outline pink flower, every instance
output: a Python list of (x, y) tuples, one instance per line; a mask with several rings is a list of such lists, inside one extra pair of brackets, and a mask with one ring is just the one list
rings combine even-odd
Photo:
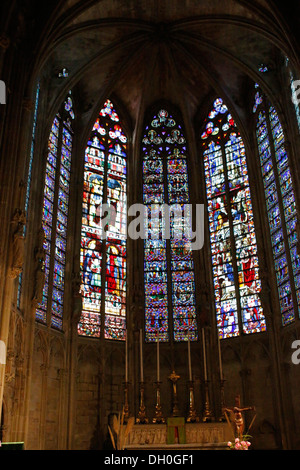
[(231, 447), (232, 443), (229, 441), (228, 440), (227, 446)]

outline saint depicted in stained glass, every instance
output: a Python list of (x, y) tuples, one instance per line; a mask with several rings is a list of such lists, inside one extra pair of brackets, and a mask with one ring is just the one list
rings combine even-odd
[(126, 235), (127, 225), (126, 176), (127, 172), (126, 151), (127, 139), (121, 127), (118, 115), (111, 101), (107, 100), (101, 110), (93, 128), (85, 153), (84, 183), (83, 192), (81, 245), (81, 266), (83, 305), (82, 313), (78, 327), (78, 333), (83, 336), (99, 337), (101, 333), (103, 314), (104, 318), (103, 330), (105, 339), (116, 339), (121, 340), (125, 338), (126, 322)]
[(187, 159), (187, 144), (181, 125), (177, 123), (167, 110), (161, 108), (146, 128), (142, 141), (143, 163), (143, 200), (148, 209), (148, 223), (146, 227), (147, 236), (144, 245), (145, 316), (145, 323), (146, 341), (156, 341), (157, 337), (162, 341), (168, 341), (170, 337), (170, 322), (175, 341), (186, 341), (189, 335), (191, 341), (197, 339), (197, 326), (196, 317), (194, 267), (192, 251), (189, 240), (185, 236), (182, 230), (182, 219), (176, 215), (170, 218), (170, 239), (164, 236), (165, 224), (165, 215), (164, 203), (170, 207), (178, 205), (178, 212), (184, 218), (184, 205), (189, 203), (189, 193)]
[(233, 119), (222, 99), (215, 99), (213, 108), (209, 114), (205, 124), (205, 129), (202, 134), (204, 163), (209, 220), (210, 234), (217, 319), (217, 325), (220, 339), (239, 335), (241, 330), (245, 334), (264, 331), (266, 327), (259, 294), (261, 290), (255, 231), (244, 144)]

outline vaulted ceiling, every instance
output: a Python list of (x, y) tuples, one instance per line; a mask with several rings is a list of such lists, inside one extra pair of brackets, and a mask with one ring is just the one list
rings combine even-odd
[[(216, 92), (228, 100), (242, 119), (247, 105), (247, 90), (253, 81), (260, 82), (272, 95), (281, 95), (277, 75), (286, 55), (296, 63), (297, 59), (297, 43), (293, 33), (298, 25), (288, 18), (282, 3), (264, 0), (245, 1), (240, 0), (65, 0), (53, 3), (53, 7), (41, 18), (37, 9), (31, 13), (39, 34), (34, 40), (33, 52), (35, 73), (46, 77), (49, 84), (49, 107), (53, 112), (69, 88), (78, 89), (82, 120), (88, 122), (95, 110), (107, 96), (116, 96), (128, 112), (133, 123), (137, 122), (140, 114), (156, 100), (165, 99), (184, 109), (186, 116), (192, 119), (210, 95)], [(261, 63), (268, 65), (269, 73), (258, 72)], [(67, 78), (59, 78), (58, 74), (65, 67), (69, 74)], [(299, 8), (296, 1), (292, 17), (299, 18)], [(38, 28), (40, 21), (44, 26)]]

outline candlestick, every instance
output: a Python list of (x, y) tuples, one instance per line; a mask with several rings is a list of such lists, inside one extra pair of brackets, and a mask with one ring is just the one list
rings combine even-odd
[(142, 382), (144, 381), (143, 372), (143, 347), (142, 340), (143, 342), (142, 333), (142, 329), (140, 329), (140, 381)]
[(222, 363), (221, 352), (221, 348), (219, 334), (218, 335), (218, 346), (219, 356), (219, 360), (220, 376), (220, 380), (223, 381), (223, 376)]
[(205, 335), (204, 328), (202, 328), (202, 334), (203, 350), (203, 354), (204, 370), (204, 378), (206, 382), (207, 380), (207, 375), (206, 358), (206, 352), (205, 339)]
[(190, 342), (189, 334), (188, 336), (188, 357), (189, 373), (189, 381), (192, 381), (192, 376), (191, 359)]
[(125, 380), (124, 387), (124, 423), (128, 423), (127, 422), (129, 418), (129, 408), (128, 397), (128, 393), (129, 383), (126, 381)]
[(209, 393), (208, 382), (206, 379), (205, 384), (205, 404), (204, 409), (203, 422), (210, 422), (214, 420), (212, 412), (210, 408)]
[(160, 366), (159, 349), (159, 336), (157, 331), (157, 382), (160, 382)]
[(160, 397), (160, 382), (157, 381), (156, 384), (156, 400), (155, 411), (155, 415), (152, 420), (152, 423), (157, 424), (165, 423), (166, 421), (162, 414), (161, 404)]
[(126, 330), (125, 347), (125, 381), (127, 384), (128, 380), (128, 331)]
[(137, 419), (136, 418), (136, 423), (139, 424), (148, 424), (149, 421), (146, 415), (146, 409), (144, 401), (144, 383), (142, 382), (140, 382), (140, 407)]
[(189, 387), (189, 413), (186, 421), (189, 423), (199, 422), (199, 417), (198, 417), (195, 409), (194, 394), (194, 383), (193, 381), (189, 381), (188, 383)]
[(223, 379), (224, 380), (220, 380), (220, 386), (221, 410), (221, 415), (219, 419), (220, 422), (224, 422), (226, 421), (225, 410), (224, 390), (224, 386), (225, 380)]

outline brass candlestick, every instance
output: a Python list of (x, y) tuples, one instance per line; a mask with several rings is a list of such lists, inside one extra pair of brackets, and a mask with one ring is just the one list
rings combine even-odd
[(169, 377), (173, 384), (172, 390), (173, 388), (173, 405), (172, 416), (174, 417), (178, 417), (179, 415), (178, 403), (177, 392), (177, 382), (180, 378), (180, 376), (178, 375), (176, 375), (175, 371), (172, 371), (171, 375)]
[(189, 413), (187, 419), (187, 421), (188, 423), (199, 422), (199, 418), (197, 415), (194, 404), (194, 383), (193, 381), (189, 381), (188, 383), (189, 389)]
[(126, 423), (128, 421), (129, 417), (129, 411), (128, 394), (129, 382), (127, 381), (125, 382), (124, 383), (124, 423)]
[(161, 408), (160, 397), (160, 386), (161, 382), (157, 381), (156, 383), (155, 381), (156, 387), (156, 398), (155, 415), (152, 420), (152, 423), (156, 424), (165, 423), (165, 419), (162, 414)]
[(203, 418), (203, 422), (210, 422), (213, 420), (213, 416), (212, 412), (210, 408), (209, 395), (208, 385), (208, 381), (206, 379), (205, 384), (205, 404)]
[(146, 408), (144, 402), (144, 382), (140, 382), (140, 407), (137, 419), (136, 418), (136, 423), (139, 424), (148, 424), (149, 421), (146, 415)]
[(219, 419), (219, 422), (225, 422), (226, 420), (224, 409), (225, 409), (224, 389), (224, 387), (225, 380), (221, 379), (220, 382), (220, 388), (221, 406), (221, 415)]

